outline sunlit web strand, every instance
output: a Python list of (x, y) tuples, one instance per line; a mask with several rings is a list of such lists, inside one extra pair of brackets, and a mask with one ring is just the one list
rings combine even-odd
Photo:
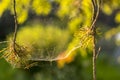
[(77, 46), (73, 48), (63, 57), (58, 58), (57, 56), (57, 58), (49, 59), (30, 59), (28, 60), (35, 61), (54, 61), (66, 59), (71, 53), (82, 46), (83, 45), (78, 45), (80, 46)]

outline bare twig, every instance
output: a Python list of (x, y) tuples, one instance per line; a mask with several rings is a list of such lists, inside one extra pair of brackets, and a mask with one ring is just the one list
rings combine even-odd
[(93, 33), (93, 80), (96, 80), (96, 58), (97, 52), (96, 49), (97, 51), (96, 46), (96, 28), (95, 24), (99, 14), (99, 4), (100, 4), (98, 0), (92, 0), (93, 8), (93, 20), (91, 26), (91, 28), (90, 28)]
[(97, 59), (100, 53), (101, 47), (99, 47), (97, 51), (96, 58)]
[[(100, 5), (99, 7), (100, 2), (99, 4), (97, 0), (92, 0), (93, 8), (93, 20), (91, 25), (91, 29), (92, 31), (94, 27), (95, 29), (95, 24), (99, 14), (99, 9)], [(96, 2), (96, 3), (95, 4), (95, 2)], [(96, 5), (97, 5), (97, 6), (96, 7)]]
[(94, 35), (96, 34), (94, 32), (93, 37), (93, 80), (96, 80), (96, 39)]
[(15, 27), (13, 40), (13, 48), (16, 53), (15, 45), (16, 43), (16, 38), (18, 25), (17, 17), (16, 6), (16, 0), (13, 0), (13, 4), (14, 12), (14, 22), (15, 20), (14, 27)]

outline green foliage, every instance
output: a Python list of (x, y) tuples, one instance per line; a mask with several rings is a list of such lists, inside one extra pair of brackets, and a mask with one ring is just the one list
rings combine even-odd
[[(71, 19), (72, 17), (72, 21), (68, 22), (71, 24), (71, 22), (74, 22), (74, 19), (76, 23), (76, 18), (77, 18), (79, 14), (80, 19), (81, 18), (79, 23), (81, 23), (78, 25), (82, 25), (81, 24), (82, 21), (84, 26), (85, 24), (85, 26), (90, 24), (90, 20), (92, 16), (92, 11), (91, 0), (81, 0), (83, 1), (77, 0), (66, 0), (68, 1), (60, 0), (56, 0), (52, 1), (55, 2), (59, 4), (58, 11), (57, 9), (56, 15), (61, 18), (65, 18), (66, 16), (70, 18)], [(28, 0), (16, 0), (18, 19), (18, 22), (21, 24), (27, 20), (28, 16), (29, 9), (30, 10), (31, 10), (37, 14), (38, 15), (47, 15), (51, 12), (52, 8), (53, 8), (51, 3), (53, 2), (49, 0), (32, 0), (34, 1)], [(119, 8), (120, 2), (119, 0), (108, 0), (110, 1), (103, 0), (102, 3), (102, 11), (107, 14), (110, 15), (115, 9)], [(2, 16), (2, 14), (7, 10), (11, 10), (9, 11), (13, 12), (12, 6), (13, 2), (9, 0), (1, 0), (0, 3), (0, 16)], [(82, 16), (87, 16), (85, 17)], [(76, 24), (78, 24), (77, 22)], [(118, 18), (117, 19), (118, 21)]]
[[(56, 14), (58, 16), (61, 18), (65, 18), (67, 15), (70, 19), (71, 18), (73, 19), (67, 24), (71, 23), (69, 24), (73, 24), (75, 21), (74, 25), (75, 24), (81, 25), (80, 24), (82, 23), (80, 21), (79, 24), (78, 24), (78, 22), (76, 23), (76, 22), (76, 18), (77, 18), (79, 14), (81, 14), (78, 19), (80, 19), (80, 17), (82, 22), (84, 21), (85, 24), (83, 25), (89, 24), (89, 21), (92, 15), (91, 10), (91, 6), (90, 8), (91, 2), (89, 1), (84, 0), (81, 2), (78, 0), (66, 0), (68, 1), (60, 0), (61, 1), (57, 0), (53, 1), (59, 4), (59, 7)], [(28, 11), (31, 10), (37, 14), (38, 15), (47, 15), (51, 12), (52, 6), (51, 4), (52, 2), (48, 0), (32, 0), (34, 1), (28, 0), (16, 0), (16, 6), (17, 10), (18, 22), (21, 24), (27, 20), (28, 16)], [(2, 7), (0, 8), (1, 10), (0, 15), (1, 17), (4, 11), (9, 9), (12, 13), (13, 15), (13, 8), (11, 3), (14, 3), (7, 0), (3, 0), (0, 2)], [(81, 18), (83, 17), (81, 16), (86, 16), (86, 19), (85, 17)], [(81, 12), (82, 10), (82, 14)], [(78, 26), (76, 26), (78, 27), (80, 26)], [(9, 6), (11, 7), (8, 7)], [(85, 8), (87, 9), (84, 9)]]
[[(40, 15), (43, 14), (41, 15), (45, 15), (49, 14), (50, 10), (51, 12), (51, 5), (49, 1), (45, 0), (33, 0), (32, 2), (32, 6), (31, 4), (31, 0), (16, 0), (16, 6), (18, 19), (18, 23), (21, 24), (25, 22), (26, 21), (28, 17), (28, 13), (31, 7), (32, 9), (36, 14)], [(0, 2), (0, 7), (1, 5), (0, 10), (0, 16), (2, 16), (2, 15), (6, 10), (10, 10), (13, 15), (13, 4), (12, 6), (13, 2), (12, 0), (11, 1), (9, 0), (3, 0), (1, 1)]]
[(108, 41), (109, 40), (118, 33), (120, 32), (120, 26), (116, 27), (118, 28), (114, 28), (110, 30), (105, 33), (105, 37)]
[(0, 10), (0, 16), (2, 16), (2, 15), (7, 8), (8, 10), (8, 8), (10, 5), (10, 0), (1, 0), (0, 3), (0, 7), (1, 5)]
[(112, 13), (115, 9), (119, 9), (120, 5), (120, 0), (113, 0), (105, 1), (107, 0), (102, 0), (102, 8), (103, 12), (109, 15), (112, 14)]
[[(55, 55), (65, 50), (66, 47), (67, 49), (67, 45), (70, 37), (69, 34), (69, 32), (65, 30), (62, 30), (57, 27), (49, 26), (51, 25), (47, 26), (37, 25), (32, 25), (34, 26), (22, 28), (18, 33), (17, 38), (17, 43), (20, 45), (26, 46), (28, 48), (33, 49), (30, 51), (33, 51), (33, 55), (39, 58), (42, 56), (43, 56), (43, 59), (45, 54), (47, 55), (47, 54), (51, 55)], [(22, 35), (23, 34), (25, 35)]]
[(116, 14), (115, 19), (115, 21), (118, 23), (120, 23), (120, 11)]
[(111, 63), (115, 63), (112, 59), (108, 61), (107, 62), (108, 57), (104, 55), (104, 59), (102, 56), (102, 58), (98, 60), (97, 64), (98, 72), (97, 74), (98, 80), (110, 80), (119, 79), (119, 73), (120, 75), (119, 70), (120, 70), (119, 65), (113, 64)]
[(49, 1), (47, 0), (33, 0), (32, 5), (33, 12), (34, 10), (37, 15), (42, 15), (40, 14), (45, 15), (46, 15), (50, 13), (51, 9), (51, 5)]
[(118, 28), (114, 28), (110, 30), (105, 33), (105, 39), (109, 41), (110, 40), (114, 41), (112, 40), (114, 40), (117, 46), (118, 45), (119, 47), (120, 43), (120, 36), (119, 38), (120, 30), (120, 26), (116, 27)]
[(72, 10), (70, 9), (73, 8), (74, 9), (73, 5), (74, 1), (75, 0), (69, 0), (65, 1), (63, 0), (59, 1), (61, 0), (56, 0), (56, 2), (58, 2), (60, 4), (59, 9), (57, 13), (58, 16), (64, 18), (65, 16), (69, 16), (69, 14), (70, 14)]
[[(0, 67), (0, 79), (3, 80), (7, 80), (8, 79), (11, 80), (11, 77), (12, 69), (8, 63), (3, 59), (1, 59), (0, 62), (1, 66)], [(7, 78), (6, 77), (7, 75)]]

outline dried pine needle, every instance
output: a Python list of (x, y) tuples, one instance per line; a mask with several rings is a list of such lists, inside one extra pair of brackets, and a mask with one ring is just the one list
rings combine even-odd
[(0, 51), (0, 52), (4, 52), (2, 56), (2, 58), (5, 58), (8, 63), (10, 63), (13, 67), (18, 68), (27, 66), (25, 65), (28, 64), (28, 58), (30, 58), (29, 52), (30, 53), (26, 47), (18, 45), (19, 44), (15, 44), (15, 50), (14, 52), (13, 46), (13, 42), (10, 42), (8, 45), (8, 47), (3, 49), (3, 50)]

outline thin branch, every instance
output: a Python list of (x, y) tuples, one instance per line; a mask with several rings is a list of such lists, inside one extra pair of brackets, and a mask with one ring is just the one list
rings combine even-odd
[(16, 38), (18, 25), (17, 17), (16, 6), (16, 0), (13, 0), (13, 4), (14, 12), (14, 23), (15, 21), (14, 26), (15, 28), (14, 32), (13, 43), (13, 48), (15, 52), (17, 50), (15, 50)]
[(95, 32), (93, 35), (93, 80), (96, 80), (96, 43)]
[(99, 47), (97, 51), (96, 58), (97, 59), (100, 53), (101, 47)]
[(100, 4), (98, 0), (92, 0), (93, 8), (93, 21), (91, 25), (91, 28), (90, 28), (93, 33), (93, 60), (92, 58), (93, 62), (93, 80), (96, 80), (96, 57), (97, 53), (96, 49), (97, 51), (96, 46), (96, 28), (95, 24), (99, 14), (99, 4)]
[[(100, 5), (99, 1), (93, 0), (92, 0), (93, 8), (93, 20), (91, 26), (91, 30), (94, 30), (92, 29), (96, 27), (94, 26), (98, 17), (99, 13), (100, 10), (98, 9), (100, 8), (99, 3)], [(96, 3), (95, 4), (95, 2), (96, 2)], [(97, 6), (96, 7), (96, 5), (97, 5)]]

